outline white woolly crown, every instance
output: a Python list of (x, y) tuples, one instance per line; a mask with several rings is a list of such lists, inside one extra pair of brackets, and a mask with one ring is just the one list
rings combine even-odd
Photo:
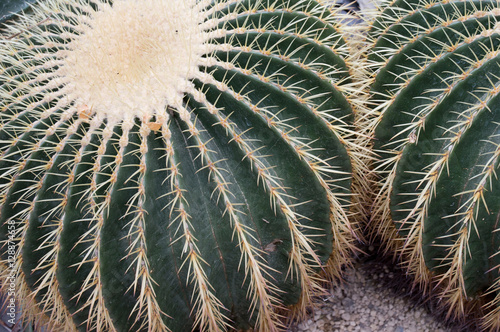
[(165, 111), (167, 105), (181, 105), (183, 95), (191, 84), (189, 80), (197, 75), (200, 59), (205, 49), (205, 36), (199, 24), (205, 19), (193, 0), (174, 0), (170, 1), (156, 0), (134, 1), (124, 0), (113, 3), (113, 7), (104, 3), (99, 11), (87, 16), (79, 16), (77, 28), (79, 33), (74, 35), (67, 51), (62, 52), (62, 67), (56, 72), (57, 78), (66, 85), (67, 93), (77, 106), (86, 105), (94, 112), (104, 115), (107, 119), (113, 122), (135, 117), (144, 118)]
[[(45, 68), (59, 66), (49, 75), (39, 76), (37, 84), (47, 87), (57, 87), (54, 97), (64, 95), (65, 105), (71, 105), (70, 113), (78, 112), (87, 117), (94, 116), (99, 119), (114, 123), (135, 118), (148, 119), (155, 115), (160, 118), (169, 118), (166, 113), (167, 105), (182, 109), (182, 98), (185, 93), (194, 89), (190, 80), (200, 76), (199, 67), (203, 55), (210, 48), (206, 42), (209, 34), (204, 32), (203, 23), (206, 18), (203, 5), (193, 0), (149, 0), (139, 1), (122, 0), (114, 2), (113, 6), (103, 2), (98, 4), (97, 10), (87, 5), (78, 4), (87, 14), (75, 16), (71, 23), (65, 22), (62, 27), (63, 32), (59, 37), (48, 33), (43, 34), (43, 44), (58, 47), (59, 51), (51, 55), (51, 59), (36, 51), (35, 57), (43, 58)], [(50, 1), (44, 6), (51, 7), (61, 7), (61, 1)], [(15, 48), (31, 50), (31, 45), (18, 44)], [(57, 12), (56, 8), (51, 8), (45, 12)]]

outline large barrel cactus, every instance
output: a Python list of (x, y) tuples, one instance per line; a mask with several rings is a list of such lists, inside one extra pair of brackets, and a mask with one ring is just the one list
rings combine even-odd
[(373, 51), (368, 58), (373, 77), (371, 89), (375, 117), (370, 125), (374, 128), (374, 150), (378, 159), (375, 167), (379, 190), (373, 208), (372, 229), (389, 244), (389, 249), (397, 252), (402, 261), (424, 289), (430, 285), (449, 306), (449, 315), (463, 316), (473, 307), (490, 311), (482, 320), (484, 328), (500, 329), (500, 228), (500, 182), (498, 171), (500, 159), (500, 32), (498, 20), (500, 9), (497, 1), (454, 1), (438, 2), (397, 0), (385, 5), (383, 14), (372, 24), (370, 35), (373, 40)]
[(353, 112), (349, 96), (352, 86), (347, 58), (350, 54), (333, 9), (316, 1), (290, 0), (45, 0), (9, 24), (0, 43), (0, 225), (2, 290), (18, 305), (25, 320), (48, 325), (51, 331), (215, 331), (227, 329), (273, 331), (283, 328), (283, 316), (301, 312), (312, 297), (322, 291), (323, 276), (339, 276), (342, 265), (349, 262), (357, 225), (348, 219), (354, 212), (351, 199), (353, 143)]

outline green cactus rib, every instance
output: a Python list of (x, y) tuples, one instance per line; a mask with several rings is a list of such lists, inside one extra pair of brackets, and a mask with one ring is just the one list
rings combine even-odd
[[(33, 13), (5, 31), (15, 37), (0, 41), (0, 170), (0, 240), (3, 246), (0, 279), (6, 281), (13, 270), (25, 320), (47, 323), (53, 331), (167, 331), (249, 329), (272, 332), (283, 328), (282, 313), (291, 309), (301, 312), (312, 297), (322, 292), (320, 271), (328, 267), (337, 275), (352, 251), (356, 227), (352, 220), (351, 185), (354, 115), (346, 86), (350, 85), (349, 50), (342, 36), (335, 12), (316, 1), (199, 1), (149, 0), (145, 2), (85, 0), (71, 1), (49, 0), (32, 7)], [(167, 16), (160, 41), (149, 44), (147, 22), (129, 20), (141, 6), (155, 9)], [(132, 43), (134, 59), (123, 58), (126, 45), (100, 41), (105, 36), (98, 29), (112, 21), (114, 11), (121, 11), (123, 43)], [(191, 19), (181, 18), (177, 29), (174, 16), (167, 13), (182, 5)], [(6, 248), (15, 244), (14, 264)], [(183, 49), (169, 49), (169, 38)], [(150, 55), (170, 54), (160, 62)], [(175, 84), (164, 80), (163, 76), (178, 80)], [(191, 69), (181, 78), (183, 66)], [(116, 66), (115, 56), (126, 65)], [(79, 52), (87, 48), (99, 53)]]
[[(499, 116), (498, 108), (500, 45), (498, 18), (500, 10), (494, 2), (474, 1), (437, 3), (396, 1), (389, 6), (372, 28), (374, 52), (369, 58), (373, 79), (371, 90), (377, 115), (374, 119), (375, 151), (379, 157), (375, 167), (378, 177), (379, 192), (374, 204), (373, 229), (395, 251), (402, 254), (402, 261), (425, 288), (434, 279), (441, 287), (441, 295), (450, 305), (449, 314), (463, 315), (466, 301), (480, 300), (481, 295), (489, 292), (498, 293), (499, 267), (497, 226), (499, 197), (497, 171), (499, 159)], [(483, 321), (485, 327), (495, 329), (499, 326), (498, 316), (488, 315)], [(494, 307), (500, 301), (494, 300), (490, 305)]]

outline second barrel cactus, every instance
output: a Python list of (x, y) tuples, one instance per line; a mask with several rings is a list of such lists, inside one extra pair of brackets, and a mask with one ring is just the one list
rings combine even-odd
[(474, 306), (479, 310), (486, 309), (490, 312), (482, 320), (483, 327), (497, 330), (500, 326), (500, 254), (499, 218), (500, 214), (500, 180), (498, 176), (500, 156), (500, 32), (498, 20), (500, 9), (496, 1), (467, 1), (453, 2), (402, 1), (396, 0), (386, 6), (383, 13), (372, 25), (370, 36), (373, 40), (373, 53), (367, 58), (373, 77), (371, 89), (375, 118), (369, 125), (374, 129), (374, 151), (378, 159), (375, 165), (379, 190), (373, 206), (372, 228), (400, 258), (425, 291), (435, 292), (449, 307), (449, 314), (462, 317)]

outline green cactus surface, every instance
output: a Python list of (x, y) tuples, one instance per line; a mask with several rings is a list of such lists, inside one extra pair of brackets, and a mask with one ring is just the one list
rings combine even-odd
[[(4, 31), (0, 44), (0, 199), (1, 289), (21, 307), (24, 320), (48, 325), (52, 331), (216, 331), (228, 329), (270, 331), (282, 330), (286, 314), (302, 312), (313, 296), (320, 294), (325, 276), (339, 277), (342, 266), (349, 263), (358, 226), (350, 218), (355, 211), (351, 198), (354, 118), (350, 94), (352, 87), (348, 47), (342, 35), (337, 11), (316, 1), (290, 0), (143, 0), (43, 0)], [(495, 135), (480, 142), (484, 149), (495, 146)], [(483, 83), (490, 87), (495, 75), (486, 75)]]
[(28, 8), (30, 4), (36, 3), (36, 0), (3, 0), (0, 4), (0, 25), (6, 21), (15, 17), (19, 12)]
[(374, 150), (378, 159), (375, 166), (379, 191), (373, 206), (372, 230), (387, 243), (389, 249), (397, 252), (401, 260), (424, 289), (435, 285), (440, 290), (439, 297), (446, 299), (450, 315), (464, 316), (471, 307), (491, 312), (483, 318), (483, 327), (495, 330), (500, 328), (499, 222), (500, 212), (500, 180), (497, 175), (500, 158), (500, 29), (498, 21), (500, 10), (496, 1), (396, 1), (383, 5), (384, 11), (371, 26), (370, 36), (373, 40), (373, 51), (368, 60), (373, 79), (371, 87), (374, 117), (370, 125), (374, 131)]

